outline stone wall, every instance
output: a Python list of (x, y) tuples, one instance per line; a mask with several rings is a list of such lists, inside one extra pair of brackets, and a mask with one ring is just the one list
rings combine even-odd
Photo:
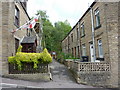
[(111, 78), (110, 83), (111, 81), (111, 86), (116, 87), (118, 87), (118, 58), (119, 60), (118, 55), (118, 25), (119, 27), (118, 18), (119, 5), (116, 1), (116, 3), (107, 3), (107, 5), (110, 5), (105, 9), (110, 11), (105, 13), (107, 13), (107, 20), (108, 34), (108, 40), (109, 54), (110, 61), (111, 67)]
[(26, 30), (20, 30), (14, 33), (10, 33), (17, 28), (19, 28), (15, 26), (15, 4), (18, 8), (20, 13), (20, 26), (24, 24), (25, 23), (29, 20), (29, 18), (23, 8), (20, 4), (21, 3), (9, 2), (2, 2), (0, 6), (2, 10), (2, 12), (0, 12), (2, 16), (2, 31), (1, 29), (2, 33), (1, 32), (0, 36), (2, 36), (2, 46), (1, 44), (2, 48), (2, 74), (5, 75), (3, 74), (8, 74), (8, 62), (7, 60), (9, 56), (11, 56), (15, 55), (15, 38), (17, 38), (20, 42), (22, 39), (26, 34)]
[(76, 78), (78, 83), (81, 83), (89, 85), (97, 86), (110, 87), (111, 87), (110, 84), (110, 72), (77, 72), (77, 78)]
[(7, 2), (2, 2), (2, 74), (8, 73), (8, 69), (7, 71), (8, 67), (7, 61), (8, 53), (8, 41), (9, 43), (8, 38), (8, 27), (9, 21), (8, 23), (9, 17), (8, 18), (9, 14), (9, 3)]
[(119, 3), (118, 10), (119, 8), (118, 15), (118, 24), (119, 22), (118, 27), (118, 84), (120, 89), (120, 1)]
[(51, 73), (39, 73), (37, 74), (13, 74), (5, 75), (2, 77), (7, 77), (15, 79), (25, 80), (34, 81), (50, 81), (51, 79)]
[[(2, 73), (2, 22), (0, 22), (0, 76)], [(2, 21), (2, 2), (0, 0), (0, 21)]]
[(70, 69), (73, 74), (75, 79), (76, 79), (77, 83), (91, 85), (99, 87), (103, 86), (101, 87), (107, 87), (111, 88), (112, 87), (110, 82), (111, 78), (110, 65), (109, 63), (101, 62), (103, 63), (97, 62), (99, 63), (94, 63), (86, 62), (87, 63), (82, 62), (72, 61), (68, 60), (70, 61), (65, 61), (65, 63), (64, 63), (68, 68), (69, 69)]

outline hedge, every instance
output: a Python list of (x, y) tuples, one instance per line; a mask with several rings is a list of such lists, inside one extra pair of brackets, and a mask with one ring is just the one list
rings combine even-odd
[(19, 46), (18, 50), (17, 51), (16, 56), (14, 56), (8, 57), (8, 62), (10, 63), (14, 63), (18, 65), (18, 69), (21, 70), (22, 68), (22, 63), (26, 62), (29, 63), (34, 63), (34, 66), (33, 66), (36, 70), (38, 67), (38, 63), (48, 64), (52, 62), (52, 58), (50, 54), (48, 52), (46, 48), (44, 49), (42, 53), (25, 53), (21, 52), (22, 46)]

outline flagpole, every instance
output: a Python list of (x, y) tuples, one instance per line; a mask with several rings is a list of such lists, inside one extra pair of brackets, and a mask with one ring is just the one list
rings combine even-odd
[[(31, 21), (32, 22), (35, 18), (32, 19), (28, 21), (26, 21), (28, 22), (24, 24), (15, 30), (12, 31), (12, 33), (13, 33), (21, 29), (22, 29), (22, 27), (26, 26), (26, 29), (29, 25)], [(38, 17), (38, 16), (37, 15), (37, 17)]]
[(40, 38), (40, 46), (42, 50), (42, 39), (43, 29), (42, 22), (41, 15), (39, 15), (39, 20), (40, 18), (39, 25), (39, 31), (40, 31), (42, 32), (39, 32)]

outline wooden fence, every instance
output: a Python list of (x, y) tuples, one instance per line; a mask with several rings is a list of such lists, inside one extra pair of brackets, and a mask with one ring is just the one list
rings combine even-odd
[(33, 68), (33, 63), (23, 63), (22, 66), (22, 70), (18, 70), (18, 68), (17, 64), (10, 64), (9, 62), (9, 74), (28, 74), (41, 73), (48, 73), (49, 70), (48, 65), (49, 64), (38, 64), (38, 68), (36, 69)]

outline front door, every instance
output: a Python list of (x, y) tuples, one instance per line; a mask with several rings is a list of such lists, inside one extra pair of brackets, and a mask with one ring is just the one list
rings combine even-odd
[(90, 43), (90, 50), (91, 62), (94, 62), (94, 52), (93, 43)]

